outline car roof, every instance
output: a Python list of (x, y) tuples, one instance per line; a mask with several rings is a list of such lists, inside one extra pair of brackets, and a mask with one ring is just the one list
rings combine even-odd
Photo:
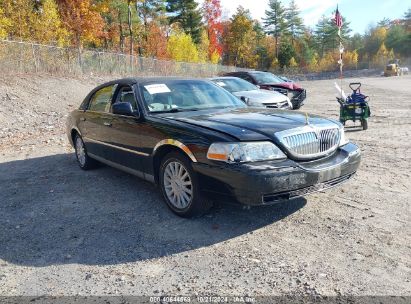
[(218, 76), (220, 77), (216, 77), (210, 78), (210, 80), (214, 80), (225, 79), (231, 79), (238, 80), (238, 79), (242, 80), (243, 79), (233, 76)]
[(170, 76), (164, 77), (166, 76), (157, 77), (131, 77), (113, 80), (105, 83), (100, 86), (102, 87), (114, 84), (125, 84), (123, 85), (129, 84), (127, 85), (135, 84), (137, 83), (142, 84), (150, 82), (159, 82), (173, 80), (189, 80), (204, 81), (204, 79), (198, 78), (177, 77)]

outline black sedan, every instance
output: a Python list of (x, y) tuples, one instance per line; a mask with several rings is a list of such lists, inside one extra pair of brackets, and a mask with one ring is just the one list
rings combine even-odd
[(133, 174), (159, 185), (165, 201), (171, 210), (181, 216), (188, 217), (201, 214), (211, 207), (212, 198), (249, 205), (262, 205), (275, 203), (331, 187), (349, 179), (356, 171), (360, 162), (360, 153), (358, 147), (345, 139), (343, 128), (338, 122), (322, 118), (289, 111), (247, 107), (244, 103), (225, 90), (209, 81), (203, 80), (168, 78), (128, 78), (103, 84), (89, 93), (79, 108), (70, 114), (67, 123), (68, 138), (74, 147), (79, 165), (84, 170), (92, 168), (98, 161)]

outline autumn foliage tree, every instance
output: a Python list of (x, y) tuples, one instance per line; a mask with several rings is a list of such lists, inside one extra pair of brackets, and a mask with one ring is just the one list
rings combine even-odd
[(63, 27), (58, 10), (58, 8), (54, 0), (44, 0), (41, 6), (35, 14), (34, 31), (34, 35), (33, 35), (37, 42), (44, 43), (55, 43), (60, 46), (68, 45), (69, 32)]
[(85, 43), (98, 46), (100, 44), (103, 32), (104, 22), (94, 3), (90, 0), (58, 0), (58, 6), (64, 27), (70, 32), (71, 36), (72, 44), (78, 47), (82, 47)]
[(220, 0), (205, 0), (203, 4), (203, 12), (206, 25), (209, 43), (208, 52), (209, 59), (213, 62), (218, 61), (222, 54), (223, 50), (222, 40), (223, 32), (223, 28), (221, 20), (222, 11), (221, 6)]
[[(304, 26), (297, 4), (302, 2), (295, 0), (268, 0), (264, 18), (260, 21), (252, 18), (249, 11), (240, 6), (231, 18), (222, 15), (221, 0), (0, 0), (0, 39), (5, 39), (61, 46), (75, 46), (79, 48), (96, 48), (109, 51), (162, 59), (171, 59), (180, 61), (217, 63), (279, 72), (290, 71), (338, 71), (339, 43), (338, 30), (332, 18), (323, 16), (313, 28)], [(404, 15), (394, 20), (385, 18), (370, 27), (365, 33), (352, 35), (347, 15), (343, 14), (343, 25), (341, 31), (344, 47), (343, 59), (344, 69), (382, 68), (390, 58), (405, 59), (411, 57), (411, 8)], [(255, 0), (255, 5), (261, 4)]]
[(258, 58), (255, 53), (256, 33), (254, 30), (254, 24), (249, 11), (240, 6), (231, 19), (225, 39), (229, 65), (231, 64), (238, 66), (256, 67)]
[(160, 59), (164, 59), (168, 58), (167, 47), (167, 40), (166, 35), (164, 31), (160, 25), (154, 22), (150, 22), (147, 26), (147, 36), (142, 43), (142, 47), (144, 52), (144, 55), (150, 57), (155, 57)]
[(197, 62), (199, 61), (199, 54), (196, 45), (192, 39), (190, 35), (187, 34), (179, 29), (177, 29), (172, 34), (169, 39), (167, 45), (167, 51), (171, 59), (176, 61)]

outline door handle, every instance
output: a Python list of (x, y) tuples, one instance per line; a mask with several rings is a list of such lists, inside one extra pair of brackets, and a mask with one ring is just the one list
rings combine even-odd
[(104, 125), (110, 127), (112, 126), (112, 123), (108, 122), (104, 122)]
[(81, 117), (80, 116), (80, 121), (85, 121), (86, 119), (87, 118)]

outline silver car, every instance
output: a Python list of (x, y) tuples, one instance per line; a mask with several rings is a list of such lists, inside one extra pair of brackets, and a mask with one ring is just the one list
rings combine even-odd
[(261, 90), (256, 86), (240, 78), (234, 77), (219, 77), (210, 79), (211, 81), (225, 89), (234, 95), (242, 100), (248, 105), (254, 107), (262, 107), (284, 109), (292, 109), (292, 105), (289, 98), (283, 94), (275, 91)]

